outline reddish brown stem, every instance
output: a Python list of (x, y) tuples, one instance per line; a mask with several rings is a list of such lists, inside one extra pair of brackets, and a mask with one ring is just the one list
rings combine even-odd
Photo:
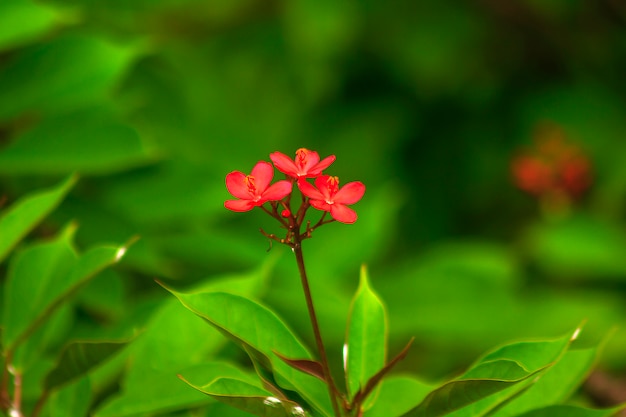
[(338, 391), (334, 382), (331, 374), (327, 356), (321, 334), (319, 325), (316, 314), (310, 289), (305, 267), (302, 250), (300, 234), (295, 232), (293, 251), (296, 257), (297, 262), (307, 306), (310, 319), (313, 330), (321, 365), (324, 373), (324, 377), (327, 385), (332, 406), (336, 417), (341, 417), (341, 414), (337, 399)]

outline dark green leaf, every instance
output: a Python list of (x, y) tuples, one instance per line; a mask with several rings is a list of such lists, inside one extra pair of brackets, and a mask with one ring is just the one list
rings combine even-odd
[(109, 109), (96, 107), (48, 117), (18, 137), (0, 152), (0, 172), (15, 174), (63, 174), (77, 171), (83, 173), (109, 173), (123, 170), (149, 161), (149, 155), (135, 130), (131, 127), (117, 120)]
[(625, 408), (624, 406), (620, 407), (602, 410), (597, 410), (567, 405), (556, 405), (530, 411), (522, 414), (518, 414), (517, 417), (608, 417), (615, 416), (617, 413)]
[(34, 193), (19, 200), (9, 209), (3, 212), (0, 216), (0, 263), (13, 247), (31, 230), (49, 213), (61, 202), (67, 193), (73, 186), (77, 180), (76, 176), (71, 176), (58, 185), (50, 189)]
[(83, 417), (87, 416), (92, 397), (92, 388), (88, 378), (84, 377), (73, 383), (62, 388), (51, 395), (47, 405), (49, 412), (49, 417)]
[(63, 351), (56, 365), (46, 377), (44, 380), (44, 386), (45, 390), (50, 391), (58, 388), (82, 376), (87, 373), (92, 369), (108, 359), (129, 343), (127, 340), (123, 342), (75, 342), (68, 345)]

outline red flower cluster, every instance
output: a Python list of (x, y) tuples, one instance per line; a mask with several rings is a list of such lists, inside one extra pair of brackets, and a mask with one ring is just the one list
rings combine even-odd
[[(228, 190), (238, 200), (228, 200), (224, 203), (226, 208), (238, 212), (248, 211), (267, 202), (280, 202), (283, 206), (280, 216), (285, 218), (293, 215), (289, 206), (289, 199), (295, 182), (303, 195), (308, 199), (306, 203), (319, 210), (329, 212), (333, 219), (345, 223), (354, 223), (357, 219), (357, 212), (346, 206), (358, 202), (364, 194), (365, 186), (360, 182), (351, 182), (339, 188), (339, 178), (321, 174), (328, 167), (335, 161), (336, 157), (332, 155), (321, 160), (317, 152), (302, 148), (296, 151), (296, 156), (294, 160), (279, 152), (270, 153), (270, 158), (277, 169), (288, 176), (289, 180), (282, 180), (270, 185), (274, 172), (271, 164), (264, 161), (257, 162), (250, 175), (237, 171), (229, 173), (226, 177), (226, 186)], [(314, 186), (306, 180), (310, 178), (314, 178)], [(277, 208), (277, 203), (273, 203), (273, 207)]]
[(512, 162), (512, 174), (517, 187), (531, 194), (538, 196), (545, 196), (559, 194), (572, 198), (578, 197), (591, 185), (592, 173), (591, 164), (589, 160), (579, 147), (566, 141), (561, 130), (555, 127), (542, 130), (538, 136), (536, 146), (528, 152), (518, 155)]

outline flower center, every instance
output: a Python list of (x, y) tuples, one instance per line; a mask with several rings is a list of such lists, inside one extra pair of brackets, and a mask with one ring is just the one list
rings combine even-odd
[(308, 154), (311, 152), (307, 149), (305, 148), (301, 148), (296, 151), (296, 163), (299, 168), (303, 168), (307, 165), (306, 164), (308, 158)]
[(248, 175), (244, 178), (244, 182), (248, 189), (248, 192), (253, 195), (256, 195), (257, 191), (257, 189), (255, 183), (255, 179), (252, 175)]
[(329, 193), (330, 198), (328, 199), (332, 201), (327, 201), (328, 205), (333, 203), (332, 198), (338, 191), (339, 187), (339, 180), (337, 176), (329, 176), (326, 182), (327, 189)]

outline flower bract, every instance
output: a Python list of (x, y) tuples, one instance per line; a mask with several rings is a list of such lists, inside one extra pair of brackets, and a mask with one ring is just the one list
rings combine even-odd
[(298, 180), (298, 186), (300, 190), (305, 196), (309, 197), (311, 206), (317, 209), (330, 212), (331, 216), (336, 220), (343, 223), (354, 223), (357, 219), (357, 213), (346, 205), (357, 203), (363, 196), (365, 191), (365, 186), (360, 182), (349, 182), (339, 189), (339, 178), (332, 176), (322, 175), (315, 179), (315, 186), (302, 179)]
[(296, 151), (295, 159), (293, 160), (286, 155), (280, 152), (275, 152), (270, 154), (270, 158), (278, 170), (294, 178), (315, 178), (322, 174), (322, 171), (332, 164), (336, 158), (333, 154), (320, 161), (319, 153), (303, 148), (301, 148)]
[(233, 171), (226, 176), (226, 186), (228, 190), (238, 200), (229, 200), (225, 201), (224, 206), (228, 209), (238, 212), (248, 211), (257, 206), (261, 206), (268, 201), (275, 201), (280, 200), (291, 193), (292, 185), (290, 181), (282, 180), (270, 185), (272, 179), (274, 174), (274, 169), (270, 163), (265, 161), (259, 161), (254, 167), (250, 175), (247, 175), (239, 171)]

